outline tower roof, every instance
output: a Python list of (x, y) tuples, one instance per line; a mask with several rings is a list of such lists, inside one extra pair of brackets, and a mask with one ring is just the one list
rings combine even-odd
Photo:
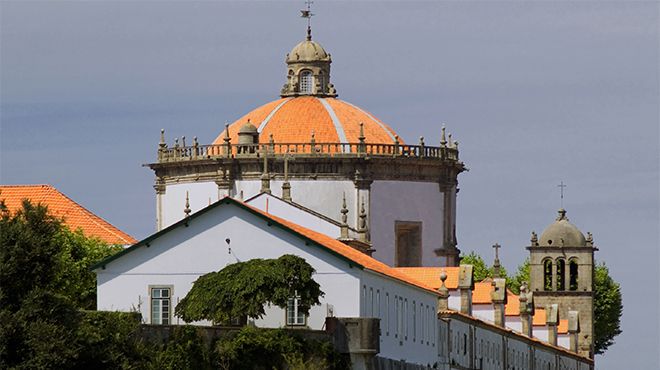
[(286, 57), (286, 61), (289, 65), (291, 63), (308, 62), (331, 62), (331, 57), (318, 42), (310, 40), (304, 40), (296, 45)]
[(569, 222), (569, 220), (566, 216), (566, 212), (563, 208), (558, 211), (559, 214), (556, 220), (545, 229), (538, 240), (539, 246), (578, 247), (586, 246), (586, 240), (584, 235), (576, 226)]

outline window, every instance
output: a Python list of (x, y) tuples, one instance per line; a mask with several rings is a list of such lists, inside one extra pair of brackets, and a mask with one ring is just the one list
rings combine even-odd
[(552, 275), (553, 271), (552, 261), (548, 259), (549, 260), (545, 260), (543, 264), (544, 268), (544, 290), (547, 291), (551, 291), (552, 289)]
[(389, 293), (386, 293), (386, 299), (385, 316), (386, 326), (387, 324), (386, 331), (386, 336), (389, 336), (390, 326), (390, 313), (389, 315), (390, 304)]
[(286, 315), (286, 325), (291, 326), (298, 326), (305, 325), (305, 321), (306, 317), (300, 310), (299, 303), (299, 299), (300, 297), (296, 295), (295, 297), (289, 299), (287, 304)]
[(416, 340), (417, 330), (417, 315), (416, 302), (413, 300), (412, 312), (413, 316), (413, 342), (417, 341)]
[(395, 303), (394, 311), (395, 329), (395, 338), (398, 338), (398, 335), (400, 331), (399, 312), (399, 301), (397, 296), (395, 295), (394, 299)]
[(405, 302), (403, 316), (403, 322), (405, 334), (405, 340), (409, 339), (408, 338), (408, 316), (409, 318), (408, 311), (408, 304), (407, 297), (404, 302)]
[(313, 77), (312, 72), (308, 70), (305, 70), (301, 72), (300, 77), (300, 92), (303, 93), (311, 94), (313, 91)]
[(578, 264), (577, 260), (574, 259), (569, 261), (569, 288), (572, 292), (578, 289)]
[(155, 287), (151, 289), (151, 324), (160, 325), (170, 325), (171, 299), (171, 288), (167, 287)]
[(380, 290), (377, 289), (376, 294), (376, 317), (381, 318), (381, 305), (380, 294)]
[(369, 306), (369, 317), (374, 317), (374, 295), (373, 288), (369, 288), (370, 299), (368, 300), (370, 301)]
[(557, 291), (561, 291), (565, 290), (565, 261), (562, 259), (558, 259), (557, 262)]
[(402, 221), (395, 221), (395, 250), (395, 265), (398, 267), (408, 267), (421, 266), (422, 252), (422, 222)]

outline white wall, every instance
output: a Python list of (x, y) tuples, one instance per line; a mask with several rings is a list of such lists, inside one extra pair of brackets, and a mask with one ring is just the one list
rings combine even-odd
[[(153, 240), (148, 247), (142, 246), (123, 257), (109, 263), (106, 268), (97, 270), (98, 300), (98, 309), (127, 311), (138, 309), (149, 323), (149, 285), (173, 286), (172, 305), (187, 294), (193, 283), (200, 275), (220, 269), (237, 260), (244, 261), (255, 258), (276, 258), (284, 254), (294, 254), (305, 258), (318, 272), (313, 276), (326, 294), (321, 303), (334, 305), (335, 316), (355, 317), (359, 316), (359, 283), (360, 269), (350, 268), (347, 262), (315, 246), (307, 245), (302, 240), (275, 226), (268, 226), (267, 222), (248, 212), (231, 205), (222, 205), (191, 221), (189, 227), (182, 226)], [(312, 329), (321, 329), (325, 318), (325, 308), (314, 309), (308, 323)], [(284, 325), (284, 314), (262, 319), (261, 324), (275, 327)], [(230, 238), (232, 254), (228, 253), (226, 238)]]
[[(297, 203), (333, 219), (340, 220), (340, 212), (342, 205), (342, 197), (345, 193), (349, 214), (349, 225), (356, 227), (355, 220), (357, 216), (357, 210), (354, 206), (357, 204), (356, 195), (357, 191), (353, 182), (345, 180), (290, 180), (292, 200)], [(260, 180), (244, 180), (234, 182), (237, 196), (243, 191), (243, 199), (247, 200), (260, 192), (261, 184)], [(281, 197), (282, 194), (281, 187), (283, 180), (279, 179), (270, 182), (271, 192), (275, 195)]]
[(294, 206), (280, 199), (264, 193), (246, 202), (250, 205), (273, 215), (287, 220), (302, 226), (329, 236), (333, 238), (340, 238), (340, 227), (322, 218)]
[(437, 183), (401, 181), (374, 181), (371, 186), (371, 238), (376, 250), (373, 256), (377, 259), (393, 267), (395, 260), (395, 221), (422, 221), (422, 266), (437, 266), (439, 260), (433, 250), (442, 247), (443, 237), (443, 220), (444, 198)]
[(437, 336), (437, 295), (428, 291), (423, 290), (365, 269), (362, 273), (361, 280), (360, 309), (362, 317), (375, 317), (380, 319), (380, 357), (388, 358), (425, 365), (432, 364), (438, 361)]
[(213, 182), (197, 182), (193, 183), (186, 183), (170, 185), (166, 186), (166, 192), (162, 196), (162, 229), (184, 218), (184, 213), (186, 197), (186, 191), (189, 191), (189, 200), (190, 208), (193, 213), (206, 207), (209, 205), (209, 198), (212, 204), (218, 200), (218, 190), (217, 185)]

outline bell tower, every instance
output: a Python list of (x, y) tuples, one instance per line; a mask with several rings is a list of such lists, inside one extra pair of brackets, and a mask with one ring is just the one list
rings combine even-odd
[(588, 232), (586, 238), (578, 228), (570, 222), (564, 209), (559, 209), (557, 219), (546, 228), (539, 238), (536, 233), (532, 232), (530, 244), (527, 248), (530, 253), (530, 289), (533, 294), (536, 307), (543, 308), (552, 304), (558, 304), (560, 319), (569, 319), (569, 311), (577, 311), (579, 315), (578, 353), (593, 358), (593, 337), (594, 329), (593, 325), (594, 273), (594, 252), (598, 250), (594, 245), (592, 235)]

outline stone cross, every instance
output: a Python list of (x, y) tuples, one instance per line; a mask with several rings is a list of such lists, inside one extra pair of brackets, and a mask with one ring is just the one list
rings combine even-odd
[(561, 208), (563, 208), (564, 190), (564, 188), (568, 187), (564, 184), (562, 180), (559, 185), (556, 186), (560, 188), (560, 196), (561, 204)]

